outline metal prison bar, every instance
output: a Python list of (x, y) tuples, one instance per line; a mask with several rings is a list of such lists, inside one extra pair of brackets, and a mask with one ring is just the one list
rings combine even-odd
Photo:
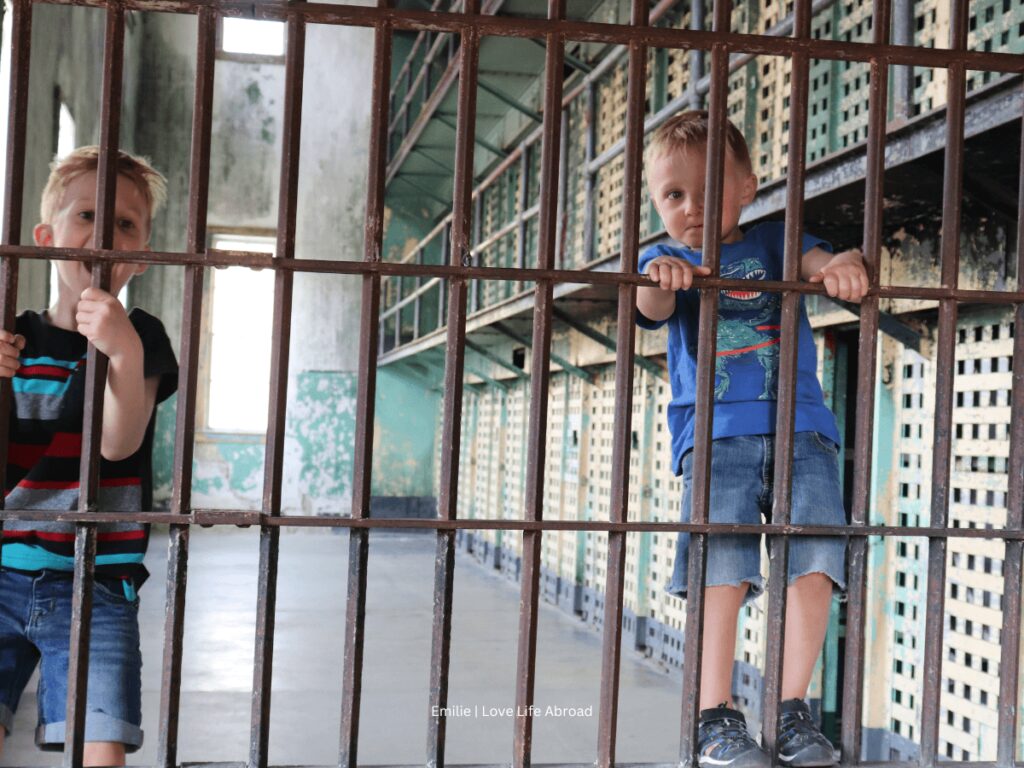
[[(1002, 539), (1007, 543), (1003, 569), (1008, 598), (1004, 609), (997, 762), (972, 765), (1013, 767), (1017, 716), (1024, 491), (1024, 366), (1014, 371), (1009, 513), (1005, 530), (951, 529), (947, 525), (954, 335), (958, 302), (1014, 304), (1018, 323), (1024, 324), (1024, 292), (966, 291), (957, 287), (966, 68), (1024, 73), (1022, 57), (965, 51), (967, 0), (953, 0), (950, 50), (916, 49), (888, 44), (889, 1), (877, 1), (874, 40), (871, 44), (811, 40), (808, 34), (811, 5), (798, 0), (790, 39), (729, 33), (729, 0), (715, 0), (713, 31), (651, 28), (646, 0), (634, 0), (629, 26), (566, 21), (564, 0), (549, 0), (546, 20), (482, 16), (479, 0), (466, 0), (460, 13), (400, 10), (381, 0), (372, 8), (270, 0), (259, 4), (145, 0), (70, 2), (107, 8), (97, 229), (93, 249), (34, 248), (20, 245), (32, 0), (14, 0), (8, 157), (0, 273), (0, 310), (7, 328), (13, 325), (19, 258), (92, 261), (95, 285), (108, 285), (110, 264), (125, 261), (186, 265), (172, 512), (106, 513), (95, 511), (104, 360), (91, 347), (82, 459), (83, 491), (78, 512), (3, 510), (0, 519), (69, 521), (77, 527), (65, 766), (81, 765), (96, 523), (121, 519), (171, 524), (159, 733), (159, 766), (175, 767), (189, 535), (191, 525), (261, 525), (260, 570), (249, 766), (267, 765), (278, 545), (281, 526), (346, 527), (351, 532), (339, 766), (356, 766), (370, 529), (411, 527), (434, 529), (437, 536), (430, 700), (442, 714), (428, 719), (428, 765), (443, 766), (454, 565), (454, 535), (459, 528), (523, 530), (525, 555), (519, 631), (517, 705), (532, 705), (535, 676), (540, 535), (547, 530), (608, 531), (609, 559), (599, 718), (598, 764), (614, 765), (626, 533), (640, 531), (693, 532), (687, 635), (693, 642), (685, 659), (680, 762), (692, 764), (700, 679), (702, 601), (708, 533), (767, 533), (772, 539), (770, 648), (765, 689), (765, 721), (769, 747), (777, 720), (788, 538), (795, 535), (850, 536), (850, 580), (842, 764), (859, 764), (864, 642), (865, 555), (867, 536), (919, 535), (929, 538), (929, 575), (921, 765), (935, 765), (946, 539), (951, 536)], [(635, 295), (637, 258), (646, 48), (651, 46), (710, 50), (710, 122), (704, 231), (706, 259), (717, 270), (723, 165), (726, 80), (730, 53), (741, 52), (792, 56), (794, 63), (791, 108), (794, 148), (788, 181), (784, 280), (758, 286), (784, 295), (775, 518), (767, 525), (716, 525), (708, 522), (713, 370), (718, 291), (744, 281), (697, 278), (702, 292), (693, 523), (629, 523), (627, 515)], [(872, 70), (864, 238), (869, 262), (876, 268), (881, 232), (887, 66), (895, 63), (949, 69), (941, 286), (929, 288), (882, 286), (875, 268), (861, 316), (853, 528), (792, 526), (789, 521), (798, 298), (824, 289), (797, 280), (803, 183), (808, 61), (811, 57), (869, 61)], [(125, 9), (198, 14), (199, 28), (186, 253), (111, 251)], [(190, 494), (203, 271), (224, 264), (275, 269), (274, 336), (263, 502), (260, 512), (193, 509)], [(295, 271), (362, 275), (362, 307), (353, 506), (350, 518), (279, 515), (292, 279)], [(205, 249), (216, 22), (220, 16), (252, 16), (287, 21), (285, 150), (281, 170), (277, 257)], [(438, 277), (449, 281), (442, 466), (438, 518), (431, 520), (370, 520), (369, 497), (381, 283), (383, 275)], [(294, 258), (305, 26), (311, 22), (375, 28), (373, 113), (363, 262), (344, 263)], [(456, 518), (462, 387), (466, 341), (467, 279), (536, 280), (526, 509), (522, 520), (460, 520)], [(461, 35), (457, 143), (449, 265), (384, 264), (381, 252), (393, 30), (446, 31)], [(619, 292), (611, 518), (607, 523), (542, 520), (543, 450), (550, 369), (553, 287), (564, 282), (616, 285)], [(475, 100), (479, 44), (482, 35), (545, 38), (546, 48), (538, 269), (506, 269), (466, 266), (471, 240)], [(627, 45), (629, 65), (621, 273), (554, 270), (564, 49), (567, 39)], [(939, 299), (940, 307), (934, 490), (929, 526), (868, 526), (874, 380), (880, 297)], [(522, 767), (531, 763), (532, 721), (527, 708), (515, 721), (513, 763)], [(0, 383), (0, 433), (8, 430), (10, 386)], [(1018, 274), (1024, 274), (1024, 216), (1018, 217)], [(1014, 351), (1024, 355), (1024, 334), (1017, 334)]]

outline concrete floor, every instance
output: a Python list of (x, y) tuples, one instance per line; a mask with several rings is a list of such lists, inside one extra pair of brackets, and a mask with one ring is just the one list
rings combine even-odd
[[(249, 736), (259, 534), (256, 530), (194, 529), (191, 545), (184, 650), (179, 761), (246, 761)], [(348, 534), (344, 532), (286, 531), (282, 534), (269, 759), (275, 764), (331, 765), (337, 762)], [(371, 536), (359, 762), (363, 764), (423, 764), (426, 749), (434, 542), (433, 534), (382, 532)], [(466, 716), (448, 718), (446, 755), (448, 763), (508, 763), (512, 756), (512, 717), (484, 717), (484, 707), (513, 708), (519, 587), (460, 553), (457, 559), (453, 613), (449, 706), (465, 707)], [(535, 718), (533, 761), (591, 763), (596, 759), (601, 636), (560, 610), (542, 603), (538, 633), (536, 705), (593, 708), (592, 716)], [(617, 757), (619, 761), (676, 762), (682, 689), (678, 679), (632, 653), (622, 654)], [(147, 729), (145, 746), (129, 758), (129, 764), (152, 765), (156, 754), (163, 624), (166, 536), (154, 533), (146, 562), (153, 576), (142, 590), (143, 726)], [(31, 741), (37, 710), (33, 682), (22, 698), (15, 724), (0, 765), (60, 765), (60, 755), (39, 752)]]

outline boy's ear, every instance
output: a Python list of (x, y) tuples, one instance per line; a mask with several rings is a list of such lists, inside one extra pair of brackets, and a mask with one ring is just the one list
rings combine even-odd
[[(133, 269), (132, 275), (137, 276), (143, 274), (148, 268), (150, 264), (144, 263), (137, 263), (132, 265)], [(149, 250), (148, 245), (144, 250)]]
[(758, 183), (757, 176), (751, 173), (744, 179), (742, 187), (742, 205), (747, 205), (753, 202), (756, 194)]
[(35, 226), (33, 230), (33, 237), (35, 245), (45, 247), (53, 244), (53, 232), (52, 225), (40, 223)]
[(658, 198), (653, 191), (649, 191), (649, 195), (651, 202), (654, 206), (659, 215), (661, 215)]

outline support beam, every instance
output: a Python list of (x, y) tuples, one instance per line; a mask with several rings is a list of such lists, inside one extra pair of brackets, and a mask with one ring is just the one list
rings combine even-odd
[[(895, 316), (883, 311), (878, 311), (878, 322), (879, 330), (899, 342), (904, 346), (917, 352), (921, 352), (921, 334), (911, 327), (905, 324)], [(861, 317), (861, 305), (834, 299), (829, 300), (858, 317)]]
[(511, 363), (502, 359), (486, 348), (467, 339), (465, 343), (466, 348), (470, 349), (483, 357), (515, 374), (519, 378), (527, 378), (528, 376), (524, 371)]
[(494, 379), (473, 366), (467, 364), (464, 367), (465, 372), (473, 375), (481, 379), (485, 384), (499, 389), (504, 392), (508, 392), (510, 388), (508, 385), (501, 381)]
[(416, 154), (432, 163), (437, 167), (445, 172), (449, 176), (453, 176), (453, 169), (426, 152), (424, 147), (421, 145), (413, 148), (410, 152)]
[[(484, 80), (480, 79), (477, 84), (480, 89), (496, 98), (503, 103), (539, 124), (543, 122), (543, 118), (540, 113), (524, 105), (515, 99), (494, 86), (487, 83)], [(480, 72), (481, 76), (487, 73)]]
[[(471, 374), (481, 379), (485, 384), (493, 386), (507, 393), (512, 388), (506, 383), (496, 379), (484, 373), (476, 367), (468, 363), (464, 364), (464, 372)], [(432, 355), (424, 355), (421, 359), (423, 364), (434, 370), (437, 370), (443, 379), (443, 361), (438, 361), (433, 359)], [(467, 347), (471, 346), (467, 342)]]
[[(593, 67), (581, 59), (565, 52), (564, 57), (564, 62), (579, 71), (588, 74), (593, 71)], [(546, 45), (541, 40), (533, 38), (529, 38), (530, 42), (546, 50)]]
[[(571, 328), (585, 336), (601, 344), (611, 351), (616, 351), (616, 345), (613, 339), (591, 328), (585, 324), (568, 315), (565, 311), (555, 307), (552, 314)], [(668, 380), (668, 375), (666, 369), (646, 357), (635, 355), (635, 364), (664, 380)]]
[(406, 177), (398, 176), (395, 180), (401, 180), (408, 186), (415, 190), (421, 195), (423, 195), (431, 199), (444, 207), (448, 207), (451, 205), (451, 201), (442, 199), (432, 192), (420, 186)]
[(447, 173), (424, 171), (413, 171), (402, 169), (397, 174), (398, 177), (418, 177), (441, 178), (451, 178), (451, 172)]
[[(475, 143), (503, 160), (508, 158), (509, 154), (495, 145), (477, 136), (474, 136)], [(439, 122), (455, 131), (457, 127), (455, 121), (440, 113), (436, 113), (434, 117)]]
[[(586, 371), (570, 363), (563, 358), (551, 352), (550, 357), (551, 361), (561, 366), (565, 371), (574, 375), (589, 383), (592, 383), (592, 376)], [(500, 322), (495, 322), (490, 327), (501, 333), (507, 337), (523, 345), (527, 348), (532, 348), (532, 340), (525, 336), (515, 333), (511, 328)]]

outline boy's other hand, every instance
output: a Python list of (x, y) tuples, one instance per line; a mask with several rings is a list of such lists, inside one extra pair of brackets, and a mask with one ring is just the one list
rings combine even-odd
[(662, 289), (668, 291), (686, 290), (691, 287), (694, 275), (707, 276), (711, 274), (711, 270), (707, 267), (694, 265), (684, 259), (666, 255), (657, 257), (648, 263), (645, 274)]
[(858, 249), (852, 249), (835, 255), (815, 274), (809, 277), (808, 281), (814, 283), (824, 283), (828, 296), (842, 300), (859, 303), (869, 290), (869, 280), (862, 252)]
[(12, 378), (20, 367), (20, 352), (24, 349), (25, 339), (22, 335), (0, 330), (0, 378)]
[(124, 308), (118, 299), (109, 293), (94, 287), (88, 287), (82, 293), (76, 311), (77, 330), (91, 342), (101, 352), (113, 361), (131, 348), (133, 344), (141, 347), (141, 342)]

